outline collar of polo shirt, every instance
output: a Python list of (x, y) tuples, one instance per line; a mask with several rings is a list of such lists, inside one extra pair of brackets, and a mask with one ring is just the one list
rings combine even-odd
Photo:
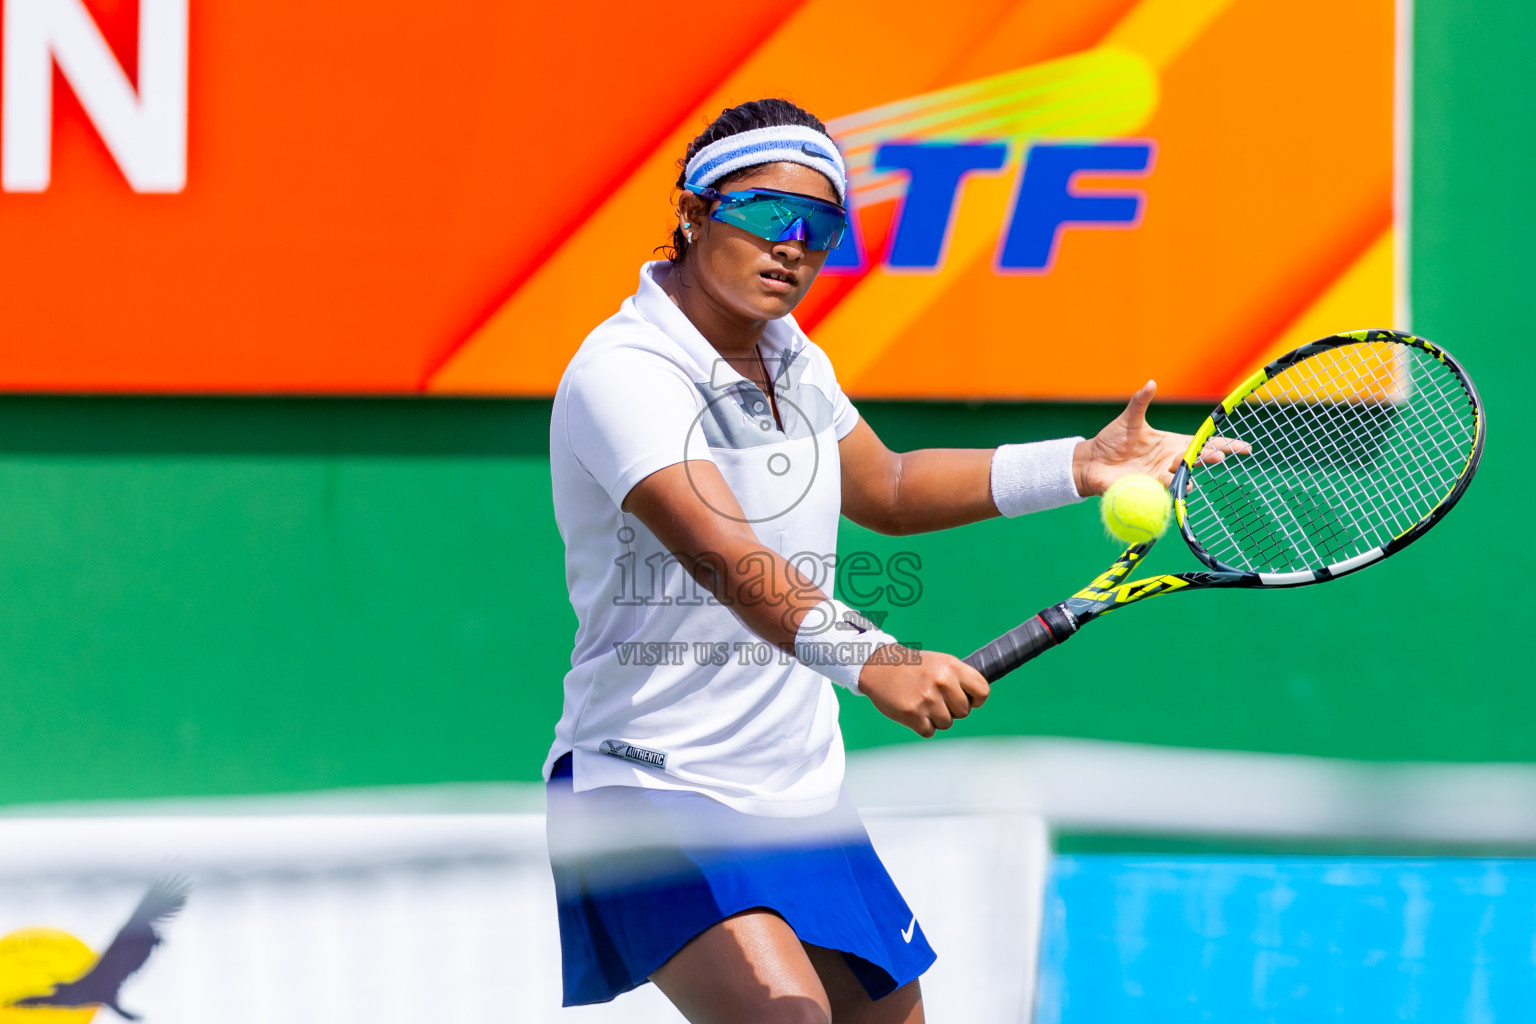
[[(710, 388), (721, 390), (744, 383), (756, 385), (727, 362), (668, 296), (659, 283), (660, 276), (671, 271), (671, 263), (662, 260), (647, 263), (642, 267), (635, 302), (640, 313), (687, 350), (699, 365), (712, 367)], [(763, 356), (775, 384), (792, 384), (796, 377), (804, 343), (792, 317), (786, 316), (766, 324), (762, 337)]]

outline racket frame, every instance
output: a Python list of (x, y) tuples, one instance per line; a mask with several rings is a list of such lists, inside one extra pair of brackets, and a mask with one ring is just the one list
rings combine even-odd
[[(1484, 446), (1485, 422), (1480, 397), (1469, 375), (1450, 355), (1434, 343), (1405, 332), (1386, 329), (1366, 329), (1336, 334), (1290, 351), (1256, 372), (1221, 402), (1196, 431), (1170, 485), (1176, 520), (1183, 538), (1193, 555), (1218, 575), (1235, 574), (1244, 578), (1237, 582), (1208, 585), (1277, 588), (1309, 585), (1348, 575), (1408, 546), (1447, 514), (1465, 492), (1479, 466)], [(1291, 367), (1322, 352), (1358, 343), (1392, 343), (1420, 349), (1435, 358), (1454, 374), (1471, 401), (1474, 427), (1472, 447), (1454, 485), (1432, 510), (1384, 545), (1325, 567), (1282, 573), (1255, 573), (1226, 565), (1210, 554), (1192, 532), (1186, 512), (1186, 497), (1204, 444), (1224, 428), (1227, 418), (1244, 399)]]
[[(1311, 585), (1350, 574), (1407, 547), (1447, 514), (1463, 496), (1480, 463), (1487, 428), (1480, 397), (1469, 375), (1447, 352), (1430, 341), (1405, 332), (1386, 329), (1366, 329), (1336, 334), (1295, 349), (1265, 365), (1236, 388), (1211, 413), (1192, 437), (1170, 485), (1179, 531), (1188, 548), (1209, 570), (1152, 576), (1134, 580), (1127, 579), (1156, 543), (1156, 539), (1129, 547), (1104, 572), (1065, 601), (1049, 607), (964, 659), (992, 682), (1051, 647), (1059, 645), (1092, 619), (1138, 601), (1176, 591), (1227, 588), (1280, 589)], [(1221, 563), (1193, 536), (1184, 501), (1202, 450), (1244, 399), (1290, 367), (1323, 351), (1364, 342), (1395, 343), (1417, 348), (1433, 356), (1455, 374), (1473, 406), (1474, 440), (1456, 483), (1429, 513), (1384, 545), (1321, 569), (1277, 574), (1244, 570)]]

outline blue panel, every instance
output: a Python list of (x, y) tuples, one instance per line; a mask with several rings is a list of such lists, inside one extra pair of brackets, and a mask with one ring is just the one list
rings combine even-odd
[(1098, 1024), (1102, 1022), (1220, 1022), (1224, 1024), (1415, 1021), (1476, 1024), (1536, 1020), (1536, 860), (1141, 857), (1074, 854), (1057, 858), (1046, 899), (1037, 1024)]

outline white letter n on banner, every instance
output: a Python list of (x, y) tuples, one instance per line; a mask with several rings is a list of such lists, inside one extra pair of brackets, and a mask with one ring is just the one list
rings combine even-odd
[(0, 109), (0, 187), (9, 192), (44, 192), (50, 181), (52, 130), (52, 64), (56, 62), (132, 189), (142, 193), (173, 193), (182, 191), (186, 183), (187, 109), (188, 0), (140, 0), (138, 90), (133, 87), (81, 0), (4, 0), (3, 105)]

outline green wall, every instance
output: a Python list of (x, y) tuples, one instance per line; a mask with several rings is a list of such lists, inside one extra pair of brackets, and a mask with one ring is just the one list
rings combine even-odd
[[(549, 503), (544, 403), (407, 400), (0, 398), (0, 682), (8, 696), (0, 722), (0, 802), (293, 790), (358, 785), (534, 778), (555, 717), (572, 624)], [(1483, 2), (1473, 17), (1447, 0), (1417, 2), (1413, 218), (1415, 328), (1449, 347), (1472, 368), (1492, 414), (1485, 468), (1460, 509), (1407, 555), (1325, 588), (1280, 593), (1175, 595), (1113, 618), (999, 686), (992, 702), (955, 734), (1021, 732), (1370, 758), (1536, 760), (1535, 705), (1525, 648), (1534, 617), (1523, 585), (1534, 559), (1499, 528), (1506, 508), (1532, 508), (1533, 489), (1521, 466), (1536, 437), (1512, 362), (1531, 314), (1536, 206), (1526, 186), (1536, 149), (1525, 108), (1536, 89), (1536, 6)], [(890, 540), (847, 526), (843, 551), (917, 552), (924, 593), (911, 607), (888, 606), (890, 629), (932, 647), (962, 653), (1084, 582), (1113, 552), (1086, 505), (936, 536)], [(1114, 411), (1098, 406), (989, 407), (869, 404), (860, 408), (893, 447), (994, 443), (1093, 430)], [(851, 699), (844, 723), (852, 747), (907, 741), (903, 731)], [(1157, 423), (1188, 428), (1200, 410), (1162, 409)], [(1189, 557), (1175, 542), (1160, 548), (1158, 566), (1186, 566)]]
[(399, 782), (529, 777), (533, 738), (552, 721), (571, 618), (562, 596), (559, 542), (548, 507), (547, 409), (515, 403), (282, 400), (13, 399), (0, 404), (0, 674), (10, 698), (0, 725), (0, 800), (238, 792)]

